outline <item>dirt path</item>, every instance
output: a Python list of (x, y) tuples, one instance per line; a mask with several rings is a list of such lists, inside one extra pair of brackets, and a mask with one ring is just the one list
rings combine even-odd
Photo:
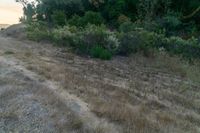
[[(135, 132), (140, 133), (195, 133), (200, 132), (200, 81), (199, 77), (200, 68), (193, 66), (183, 69), (181, 64), (177, 64), (177, 60), (169, 58), (168, 63), (159, 64), (161, 59), (148, 59), (140, 56), (131, 58), (117, 57), (111, 61), (104, 61), (82, 58), (70, 53), (63, 49), (52, 47), (52, 45), (43, 43), (36, 43), (29, 41), (19, 41), (15, 39), (0, 36), (0, 132), (5, 133), (10, 132), (57, 133), (73, 133), (77, 132), (82, 133), (131, 133)], [(189, 75), (193, 74), (194, 78)]]
[[(21, 60), (15, 58), (15, 55), (24, 53), (27, 54), (27, 50), (35, 50), (28, 46), (23, 47), (24, 44), (16, 40), (10, 38), (6, 38), (0, 37), (1, 47), (0, 54), (1, 52), (0, 61), (0, 132), (42, 132), (51, 132), (53, 133), (62, 131), (63, 132), (92, 132), (96, 130), (101, 130), (102, 127), (103, 132), (110, 132), (117, 133), (120, 128), (116, 128), (114, 124), (109, 123), (104, 119), (97, 118), (88, 108), (88, 105), (80, 99), (73, 95), (69, 93), (60, 86), (56, 82), (45, 79), (42, 75), (38, 75), (32, 71), (28, 70), (24, 67), (25, 63)], [(59, 126), (64, 126), (60, 128)]]

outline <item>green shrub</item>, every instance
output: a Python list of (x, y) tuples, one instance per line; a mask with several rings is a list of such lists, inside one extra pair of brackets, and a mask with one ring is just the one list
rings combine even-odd
[(101, 47), (102, 46), (96, 45), (94, 47), (90, 49), (90, 55), (95, 58), (99, 58), (105, 60), (110, 60), (112, 57), (112, 53), (107, 50), (106, 49)]
[(162, 44), (162, 39), (164, 36), (157, 34), (156, 33), (143, 30), (142, 30), (131, 31), (133, 32), (122, 33), (122, 35), (120, 40), (121, 44), (120, 42), (119, 54), (124, 55), (128, 55), (133, 54), (138, 52), (142, 52), (144, 55), (148, 56), (150, 51), (153, 51), (151, 50), (160, 46), (158, 46), (161, 42)]
[(164, 42), (162, 46), (166, 49), (165, 50), (172, 54), (178, 55), (182, 55), (181, 56), (190, 60), (192, 60), (194, 58), (200, 58), (200, 44), (198, 44), (198, 40), (193, 38), (192, 38), (188, 40), (183, 40), (182, 38), (178, 37), (172, 37), (168, 38), (165, 38), (165, 44)]
[(162, 28), (161, 30), (159, 23), (158, 25), (156, 21), (146, 21), (142, 22), (138, 21), (134, 22), (134, 23), (129, 21), (129, 22), (122, 23), (119, 27), (119, 31), (122, 32), (127, 32), (141, 30), (145, 31), (145, 30), (149, 32), (163, 33), (162, 32)]
[(77, 15), (75, 15), (69, 20), (68, 21), (69, 24), (72, 25), (79, 27), (84, 27), (88, 25), (89, 24), (93, 24), (99, 26), (104, 23), (104, 20), (100, 13), (89, 11), (88, 12), (87, 11), (83, 17), (81, 17)]
[(104, 19), (101, 15), (100, 13), (96, 12), (89, 11), (87, 12), (86, 12), (83, 18), (83, 21), (84, 25), (90, 24), (99, 25), (103, 24), (104, 23)]
[(180, 20), (177, 16), (175, 16), (169, 15), (171, 16), (167, 16), (163, 17), (163, 22), (164, 20), (163, 24), (164, 22), (163, 26), (168, 30), (175, 30), (182, 24)]
[(189, 39), (190, 40), (185, 40), (179, 37), (170, 37), (168, 38), (166, 37), (162, 34), (158, 34), (154, 32), (143, 31), (139, 31), (140, 36), (140, 40), (141, 38), (143, 44), (141, 49), (145, 52), (145, 51), (147, 52), (153, 48), (154, 49), (163, 49), (171, 54), (178, 55), (179, 55), (187, 59), (191, 60), (194, 58), (200, 58), (200, 44), (199, 44), (197, 39), (193, 38)]
[(171, 0), (138, 0), (138, 5), (137, 9), (138, 11), (138, 15), (139, 19), (147, 21), (153, 20), (156, 16), (160, 16), (166, 13), (169, 9), (171, 2)]
[(146, 30), (150, 32), (159, 32), (164, 29), (161, 27), (160, 26), (156, 21), (145, 21), (141, 23), (140, 27), (142, 27)]
[(119, 25), (118, 21), (117, 21), (120, 15), (122, 14), (127, 15), (122, 12), (125, 10), (126, 10), (126, 1), (124, 0), (108, 0), (103, 2), (105, 3), (101, 6), (100, 11), (102, 15), (108, 23), (109, 25), (113, 27), (117, 27)]
[(163, 43), (163, 38), (164, 40), (165, 36), (164, 34), (159, 34), (154, 32), (150, 32), (145, 30), (142, 30), (137, 32), (140, 34), (141, 39), (142, 39), (144, 44), (142, 45), (145, 46), (147, 48), (159, 48), (162, 43)]
[(84, 25), (82, 21), (82, 18), (80, 16), (76, 15), (73, 15), (75, 16), (71, 16), (73, 17), (67, 21), (69, 25), (75, 26), (78, 27), (83, 27)]
[(123, 33), (122, 33), (120, 41), (120, 45), (118, 53), (121, 55), (130, 55), (130, 54), (138, 52), (143, 46), (142, 46), (144, 43), (142, 39), (141, 38), (140, 34), (137, 33), (139, 32), (131, 31), (133, 32)]
[(66, 23), (66, 16), (64, 12), (65, 11), (61, 11), (57, 10), (59, 11), (54, 11), (51, 17), (52, 20), (54, 25), (60, 26), (64, 26)]
[(142, 31), (137, 32), (140, 34), (140, 39), (141, 39), (143, 44), (141, 48), (143, 51), (147, 51), (147, 52), (153, 48), (154, 49), (163, 49), (171, 54), (178, 55), (179, 55), (187, 59), (191, 60), (194, 58), (200, 58), (200, 44), (199, 44), (197, 39), (193, 38), (189, 39), (190, 40), (185, 40), (179, 37), (170, 37), (168, 38), (166, 37), (162, 34), (158, 34), (154, 32)]
[(33, 23), (29, 23), (26, 30), (27, 30), (27, 36), (30, 40), (37, 41), (45, 40), (49, 40), (51, 35), (46, 23), (42, 22), (31, 22)]
[(74, 26), (64, 26), (63, 28), (59, 27), (54, 29), (50, 31), (48, 28), (46, 23), (40, 22), (35, 22), (29, 24), (27, 28), (27, 34), (29, 39), (37, 41), (44, 40), (53, 40), (56, 44), (60, 44), (63, 46), (71, 46), (77, 53), (87, 55), (91, 55), (92, 57), (104, 59), (111, 59), (112, 55), (118, 54), (123, 55), (128, 55), (133, 54), (138, 52), (142, 52), (143, 54), (148, 56), (151, 51), (155, 49), (159, 50), (161, 49), (166, 51), (170, 53), (170, 54), (179, 55), (190, 60), (194, 58), (200, 58), (200, 45), (197, 39), (193, 38), (189, 39), (190, 40), (185, 40), (179, 37), (171, 37), (167, 38), (164, 34), (159, 34), (154, 32), (150, 32), (145, 30), (136, 28), (132, 31), (122, 32), (121, 33), (109, 31), (104, 25), (98, 26), (89, 24), (84, 28), (78, 28)]
[(128, 32), (133, 31), (137, 28), (136, 24), (132, 23), (134, 22), (127, 21), (129, 22), (125, 22), (120, 25), (119, 30), (121, 32), (126, 32), (124, 33)]
[[(52, 31), (52, 38), (55, 43), (64, 46), (71, 46), (77, 54), (91, 55), (92, 57), (104, 59), (110, 59), (115, 52), (117, 51), (119, 44), (119, 42), (116, 36), (113, 32), (108, 31), (105, 26), (101, 25), (103, 26), (88, 25), (83, 29), (79, 29), (74, 26), (65, 26), (62, 28), (57, 28), (53, 30)], [(98, 44), (98, 45), (95, 44), (99, 43)]]
[(52, 33), (52, 37), (53, 41), (60, 45), (65, 46), (71, 46), (75, 45), (76, 38), (76, 34), (78, 31), (76, 27), (72, 26), (71, 27), (69, 26), (65, 26), (62, 28), (58, 28), (53, 30)]
[(131, 18), (130, 18), (123, 14), (119, 14), (121, 15), (119, 16), (117, 21), (119, 25), (120, 25), (127, 22), (131, 22)]
[(155, 49), (159, 49), (161, 48), (160, 45), (163, 44), (163, 43), (165, 36), (164, 34), (158, 34), (154, 32), (144, 31), (146, 30), (143, 30), (139, 31), (139, 32), (141, 40), (142, 38), (143, 45), (141, 46), (141, 50), (144, 55), (150, 57), (148, 56), (152, 56), (154, 55), (153, 51), (154, 53)]
[(80, 37), (81, 44), (83, 44), (85, 45), (86, 51), (87, 51), (93, 47), (97, 43), (102, 47), (106, 49), (112, 53), (113, 53), (117, 50), (119, 46), (119, 42), (115, 34), (115, 33), (112, 32), (106, 29), (106, 27), (102, 25), (102, 26), (89, 25), (79, 34), (81, 34)]
[(180, 19), (181, 17), (181, 15), (177, 13), (169, 12), (169, 13), (165, 15), (165, 16), (160, 19), (159, 19), (156, 21), (159, 25), (160, 30), (161, 28), (165, 29), (166, 35), (169, 36), (176, 35), (181, 29), (182, 27), (183, 29), (182, 24), (182, 23)]

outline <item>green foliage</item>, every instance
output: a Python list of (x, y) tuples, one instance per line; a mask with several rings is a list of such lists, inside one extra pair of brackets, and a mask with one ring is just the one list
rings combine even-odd
[(162, 19), (164, 20), (164, 25), (167, 30), (174, 30), (178, 28), (181, 24), (181, 22), (179, 18), (175, 16), (166, 16)]
[(142, 30), (142, 29), (133, 31), (130, 32), (122, 33), (120, 43), (121, 41), (120, 45), (119, 54), (122, 55), (128, 55), (133, 54), (139, 52), (143, 53), (145, 56), (149, 56), (148, 55), (151, 50), (156, 48), (158, 44), (162, 42), (162, 37), (164, 37), (164, 36), (156, 34), (157, 33)]
[(67, 17), (70, 17), (76, 14), (80, 15), (84, 13), (84, 9), (82, 0), (40, 0), (40, 2), (38, 4), (38, 8), (41, 8), (39, 9), (43, 11), (38, 12), (42, 14), (38, 14), (41, 16), (45, 15), (45, 17), (47, 21), (51, 21), (51, 16), (53, 13), (53, 12), (57, 10), (62, 11), (66, 14)]
[(27, 36), (30, 40), (39, 41), (44, 40), (48, 40), (50, 37), (50, 32), (47, 27), (46, 24), (47, 23), (41, 22), (31, 22), (33, 23), (29, 23), (27, 27)]
[(96, 45), (94, 47), (90, 49), (90, 55), (95, 58), (99, 58), (105, 60), (110, 60), (112, 57), (112, 53), (107, 50), (107, 49), (100, 47), (102, 46)]
[(56, 10), (58, 11), (54, 11), (51, 17), (53, 24), (57, 26), (64, 26), (66, 23), (66, 16), (64, 12), (62, 11)]
[(82, 44), (84, 44), (86, 47), (87, 52), (89, 49), (93, 47), (93, 45), (97, 43), (102, 47), (108, 50), (113, 53), (116, 51), (119, 45), (119, 43), (118, 39), (117, 39), (115, 34), (106, 29), (106, 27), (102, 25), (103, 26), (88, 25), (81, 33), (81, 38), (80, 36)]
[(88, 12), (87, 11), (83, 17), (77, 16), (79, 15), (75, 15), (67, 22), (71, 25), (73, 25), (79, 27), (84, 27), (89, 24), (100, 25), (104, 23), (104, 20), (100, 13), (89, 11)]
[(23, 11), (24, 9), (24, 14), (26, 17), (26, 21), (31, 22), (33, 19), (33, 17), (35, 13), (35, 8), (33, 4), (28, 4), (26, 5), (28, 6), (24, 7)]
[(171, 5), (171, 0), (139, 0), (138, 5), (138, 16), (140, 20), (149, 20), (147, 21), (153, 20), (156, 16), (160, 16), (166, 13), (169, 9), (170, 3)]
[(127, 21), (129, 22), (125, 22), (120, 25), (119, 30), (121, 32), (126, 32), (124, 33), (128, 32), (133, 31), (137, 28), (136, 24), (132, 23), (134, 22)]
[(76, 27), (72, 26), (74, 27), (67, 26), (63, 26), (65, 27), (54, 29), (52, 32), (52, 38), (54, 42), (58, 44), (63, 46), (67, 46), (74, 45), (76, 40), (76, 35), (77, 31), (78, 31)]
[(117, 19), (119, 25), (120, 25), (127, 22), (131, 22), (131, 18), (130, 18), (123, 14), (122, 14), (118, 17), (118, 21)]
[(121, 55), (128, 55), (141, 51), (139, 50), (143, 47), (142, 45), (144, 44), (142, 39), (141, 38), (141, 37), (137, 32), (133, 31), (134, 32), (122, 33), (121, 37), (120, 42), (119, 52), (117, 52)]
[(100, 13), (96, 12), (89, 11), (87, 12), (86, 12), (83, 18), (83, 22), (85, 25), (89, 24), (100, 25), (104, 23), (104, 20)]
[(71, 16), (73, 17), (66, 22), (70, 25), (72, 25), (78, 27), (84, 27), (84, 25), (82, 21), (82, 18), (80, 16), (76, 15), (73, 15), (75, 16)]
[[(117, 51), (119, 44), (119, 42), (115, 34), (109, 31), (103, 26), (88, 25), (83, 29), (82, 30), (78, 30), (75, 26), (65, 26), (62, 28), (57, 28), (52, 31), (52, 38), (55, 43), (64, 46), (71, 46), (77, 54), (91, 55), (92, 57), (104, 59), (111, 59), (112, 55), (113, 54)], [(98, 42), (98, 46), (97, 44)]]
[(185, 27), (181, 25), (183, 24), (182, 23), (180, 19), (181, 18), (181, 14), (176, 13), (172, 12), (170, 12), (164, 16), (160, 19), (156, 21), (158, 23), (159, 27), (159, 29), (163, 28), (164, 29), (167, 36), (171, 36), (176, 34), (179, 31)]
[[(58, 20), (59, 25), (64, 25), (64, 13), (68, 21), (72, 18), (71, 23), (77, 26), (84, 26), (89, 23), (98, 25), (104, 22), (111, 27), (118, 28), (118, 26), (125, 22), (138, 20), (143, 21), (149, 21), (143, 26), (150, 27), (148, 24), (154, 24), (150, 21), (157, 22), (154, 20), (161, 19), (165, 22), (166, 26), (172, 28), (181, 21), (187, 23), (193, 21), (195, 25), (200, 25), (199, 20), (200, 16), (198, 12), (193, 16), (185, 20), (183, 18), (198, 9), (200, 4), (199, 0), (189, 0), (191, 1), (185, 0), (55, 0), (34, 0), (38, 2), (29, 2), (26, 0), (16, 0), (22, 3), (24, 7), (24, 11), (25, 19), (32, 21), (33, 17), (39, 20), (44, 20), (50, 23), (56, 20)], [(72, 16), (77, 15), (81, 17), (85, 15), (86, 16), (81, 19)], [(176, 18), (176, 13), (183, 15)], [(175, 12), (169, 16), (168, 12)], [(62, 11), (63, 13), (54, 13), (58, 11)], [(79, 20), (76, 24), (75, 20)], [(55, 17), (59, 15), (61, 17)], [(51, 17), (54, 16), (54, 18)], [(197, 27), (200, 28), (200, 26)]]
[(192, 38), (188, 40), (183, 40), (182, 38), (178, 37), (170, 37), (168, 38), (161, 34), (158, 34), (154, 32), (142, 31), (139, 32), (141, 38), (143, 41), (143, 48), (146, 48), (141, 50), (147, 50), (147, 51), (152, 48), (158, 49), (159, 50), (161, 49), (166, 51), (174, 55), (179, 55), (183, 57), (184, 58), (191, 60), (195, 58), (200, 58), (200, 44), (199, 44), (197, 39), (193, 38)]
[(81, 54), (90, 55), (97, 58), (108, 59), (117, 53), (123, 55), (129, 55), (138, 52), (147, 53), (153, 49), (164, 50), (172, 54), (179, 55), (190, 60), (193, 58), (200, 58), (200, 45), (197, 40), (190, 37), (199, 35), (200, 24), (199, 21), (200, 15), (197, 13), (191, 17), (185, 17), (199, 8), (199, 0), (141, 0), (37, 0), (37, 2), (30, 3), (25, 0), (16, 0), (24, 5), (24, 16), (22, 20), (30, 23), (27, 28), (28, 36), (30, 39), (38, 41), (43, 40), (52, 40), (57, 44), (64, 46), (70, 46), (77, 52)]
[(23, 5), (24, 17), (22, 17), (24, 21), (30, 22), (33, 21), (33, 17), (36, 13), (36, 6), (34, 5), (36, 5), (35, 1), (30, 2), (30, 3), (26, 0), (16, 0), (16, 2), (18, 2), (22, 4)]
[[(105, 19), (109, 22), (115, 22), (117, 20), (121, 13), (122, 14), (123, 14), (123, 10), (125, 10), (126, 4), (124, 0), (109, 0), (107, 1), (106, 1), (104, 5), (101, 10), (102, 10), (102, 13)], [(118, 22), (114, 23), (117, 24), (117, 23)], [(113, 21), (114, 19), (115, 21)]]
[(151, 50), (154, 49), (160, 50), (161, 49), (175, 55), (179, 55), (187, 59), (191, 60), (194, 58), (200, 58), (200, 45), (197, 39), (193, 38), (188, 40), (184, 40), (179, 37), (171, 37), (167, 38), (164, 34), (159, 34), (154, 32), (150, 32), (142, 29), (137, 29), (137, 28), (132, 31), (117, 33), (119, 32), (112, 32), (108, 30), (105, 26), (101, 26), (89, 25), (82, 29), (78, 29), (77, 27), (73, 26), (65, 26), (61, 28), (56, 28), (50, 31), (44, 22), (35, 22), (29, 24), (27, 28), (28, 34), (29, 39), (37, 41), (44, 40), (51, 40), (60, 45), (65, 46), (69, 46), (73, 48), (76, 53), (87, 55), (91, 55), (92, 57), (104, 59), (109, 59), (116, 54), (125, 55), (127, 56), (139, 52), (143, 53), (144, 55), (148, 55)]
[(192, 38), (188, 40), (184, 40), (179, 37), (171, 37), (169, 38), (165, 38), (165, 43), (162, 45), (164, 49), (172, 54), (178, 55), (182, 55), (181, 56), (188, 59), (191, 60), (194, 58), (200, 58), (200, 44), (198, 44), (198, 40), (194, 38)]
[(193, 38), (192, 38), (188, 40), (183, 40), (182, 38), (178, 37), (170, 37), (168, 38), (166, 37), (162, 34), (158, 34), (154, 32), (151, 32), (143, 30), (138, 30), (140, 31), (135, 31), (124, 33), (121, 36), (119, 51), (119, 54), (124, 55), (129, 55), (133, 53), (140, 52), (141, 52), (145, 55), (147, 55), (150, 50), (151, 52), (151, 49), (155, 49), (159, 50), (161, 49), (166, 51), (174, 55), (179, 55), (184, 58), (191, 60), (195, 58), (200, 58), (200, 45), (197, 39)]

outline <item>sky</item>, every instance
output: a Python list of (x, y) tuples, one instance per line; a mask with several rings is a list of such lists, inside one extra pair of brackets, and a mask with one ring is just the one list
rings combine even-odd
[(15, 2), (15, 0), (0, 0), (0, 24), (14, 24), (19, 23), (19, 18), (23, 15), (22, 6), (18, 3)]

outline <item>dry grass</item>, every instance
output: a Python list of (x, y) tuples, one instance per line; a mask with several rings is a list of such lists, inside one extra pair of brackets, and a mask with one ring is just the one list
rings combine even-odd
[[(65, 69), (61, 67), (57, 69), (53, 64), (40, 64), (40, 67), (35, 68), (34, 65), (35, 70), (32, 68), (30, 69), (36, 71), (41, 75), (44, 75), (48, 79), (56, 81), (60, 81), (65, 80), (66, 87), (69, 87), (69, 85), (73, 85), (77, 90), (68, 90), (78, 96), (80, 96), (91, 104), (91, 111), (95, 113), (99, 117), (108, 119), (112, 122), (121, 125), (124, 133), (130, 133), (134, 132), (141, 133), (154, 133), (167, 132), (165, 133), (174, 132), (181, 133), (185, 129), (179, 129), (176, 125), (181, 123), (178, 122), (180, 118), (172, 117), (177, 115), (169, 112), (167, 113), (162, 112), (158, 113), (154, 112), (151, 107), (161, 110), (166, 108), (165, 106), (158, 102), (153, 103), (149, 101), (147, 103), (149, 104), (140, 104), (132, 105), (128, 102), (134, 100), (140, 103), (135, 96), (141, 98), (148, 98), (149, 93), (147, 89), (142, 89), (143, 83), (134, 82), (132, 88), (133, 89), (119, 90), (123, 88), (118, 88), (108, 85), (110, 84), (102, 85), (97, 85), (102, 83), (100, 82), (95, 85), (93, 82), (84, 79), (80, 82), (81, 79), (77, 75), (76, 73), (71, 73)], [(187, 78), (192, 79), (188, 75), (195, 72), (188, 70), (191, 70), (193, 66), (188, 65), (187, 67), (183, 66), (181, 61), (177, 62), (175, 58), (168, 57), (168, 58), (165, 57), (166, 61), (159, 64), (150, 64), (150, 66), (144, 66), (147, 67), (153, 67), (159, 70), (164, 68), (164, 71), (171, 73), (174, 73), (181, 78)], [(190, 109), (195, 109), (197, 106), (193, 104), (191, 100), (187, 100), (185, 97), (177, 95), (173, 92), (166, 95), (163, 92), (162, 97), (171, 101), (178, 105), (183, 106)], [(80, 128), (83, 123), (75, 120), (71, 125), (73, 129)], [(182, 84), (178, 84), (175, 86), (179, 91), (183, 92), (187, 89), (186, 85)], [(100, 133), (105, 132), (105, 129), (101, 127), (96, 127), (92, 132)], [(190, 125), (185, 118), (181, 118), (184, 122), (180, 124), (186, 124), (184, 127)], [(101, 97), (107, 97), (108, 96), (110, 101), (104, 101)], [(77, 130), (77, 132), (86, 132), (85, 128), (80, 130)], [(151, 59), (155, 62), (162, 59)], [(93, 87), (90, 89), (85, 89), (89, 86)], [(149, 82), (149, 79), (146, 79), (145, 82)], [(199, 77), (198, 73), (196, 77)], [(143, 91), (141, 93), (141, 88)], [(150, 106), (150, 108), (146, 108)], [(132, 93), (134, 96), (133, 98)]]
[(193, 61), (193, 64), (190, 63), (186, 60), (182, 59), (182, 60), (178, 57), (170, 57), (168, 54), (164, 53), (163, 54), (159, 54), (156, 59), (157, 65), (160, 69), (167, 68), (168, 72), (173, 73), (171, 74), (176, 74), (181, 77), (186, 78), (195, 82), (196, 82), (200, 83), (200, 70), (199, 68), (200, 64), (200, 60), (197, 59)]
[[(35, 100), (40, 100), (43, 106), (48, 106), (52, 111), (49, 119), (55, 122), (53, 126), (55, 126), (57, 131), (63, 133), (67, 132), (74, 133), (109, 133), (113, 127), (108, 127), (109, 124), (117, 125), (119, 133), (198, 133), (200, 128), (200, 114), (199, 110), (200, 104), (200, 61), (196, 60), (194, 64), (189, 64), (188, 62), (176, 57), (171, 57), (165, 53), (150, 53), (149, 57), (145, 57), (139, 54), (134, 55), (131, 57), (117, 57), (110, 61), (103, 61), (79, 57), (70, 53), (63, 53), (58, 49), (49, 45), (43, 45), (31, 42), (31, 45), (26, 42), (21, 42), (15, 43), (15, 41), (5, 39), (1, 46), (1, 55), (9, 58), (13, 55), (7, 56), (5, 55), (9, 48), (16, 49), (13, 57), (23, 62), (25, 67), (41, 77), (36, 81), (43, 83), (47, 80), (58, 83), (63, 92), (67, 92), (76, 96), (87, 103), (92, 114), (98, 118), (103, 120), (94, 124), (87, 125), (87, 119), (83, 119), (74, 112), (65, 104), (64, 100), (59, 97), (47, 88), (41, 88), (35, 84), (30, 87), (28, 87), (35, 96)], [(6, 74), (0, 81), (1, 86), (12, 82), (16, 86), (24, 86), (28, 81), (19, 84), (17, 80), (13, 81), (5, 78)], [(9, 100), (17, 95), (18, 89), (13, 90), (15, 91), (0, 94), (4, 100)], [(15, 117), (15, 113), (0, 114), (0, 116), (9, 117)], [(15, 77), (20, 77), (16, 73)]]
[[(122, 133), (182, 133), (192, 133), (197, 131), (196, 125), (200, 127), (198, 120), (194, 116), (199, 115), (197, 111), (199, 109), (198, 102), (193, 102), (200, 97), (200, 95), (194, 95), (199, 93), (197, 84), (200, 83), (200, 65), (196, 63), (192, 65), (176, 57), (171, 57), (166, 54), (161, 54), (147, 58), (140, 55), (136, 55), (130, 58), (117, 58), (109, 62), (105, 62), (97, 60), (89, 60), (75, 56), (65, 59), (60, 59), (62, 62), (55, 60), (58, 62), (51, 62), (52, 58), (46, 61), (40, 59), (34, 58), (34, 55), (28, 56), (26, 53), (25, 56), (32, 60), (27, 60), (27, 69), (36, 73), (42, 76), (46, 79), (58, 82), (69, 92), (79, 97), (83, 100), (89, 103), (91, 111), (99, 117), (106, 119), (111, 123), (115, 124), (122, 128)], [(71, 124), (67, 125), (58, 123), (57, 127), (63, 131), (69, 126), (77, 133), (107, 133), (108, 129), (104, 124), (89, 129), (85, 127), (84, 120), (77, 118), (71, 120)], [(191, 113), (185, 117), (185, 112), (193, 112), (197, 112), (197, 113)]]
[[(167, 129), (164, 128), (164, 127), (168, 125), (169, 127), (175, 121), (171, 116), (164, 113), (162, 115), (159, 113), (157, 113), (156, 118), (151, 117), (151, 111), (143, 105), (137, 106), (131, 106), (126, 104), (120, 103), (116, 103), (116, 101), (109, 103), (98, 102), (92, 107), (92, 111), (100, 117), (108, 118), (113, 122), (122, 124), (124, 128), (123, 127), (123, 132), (126, 133), (131, 133), (135, 132), (140, 133), (152, 133), (161, 132)], [(163, 129), (159, 129), (162, 127)]]

